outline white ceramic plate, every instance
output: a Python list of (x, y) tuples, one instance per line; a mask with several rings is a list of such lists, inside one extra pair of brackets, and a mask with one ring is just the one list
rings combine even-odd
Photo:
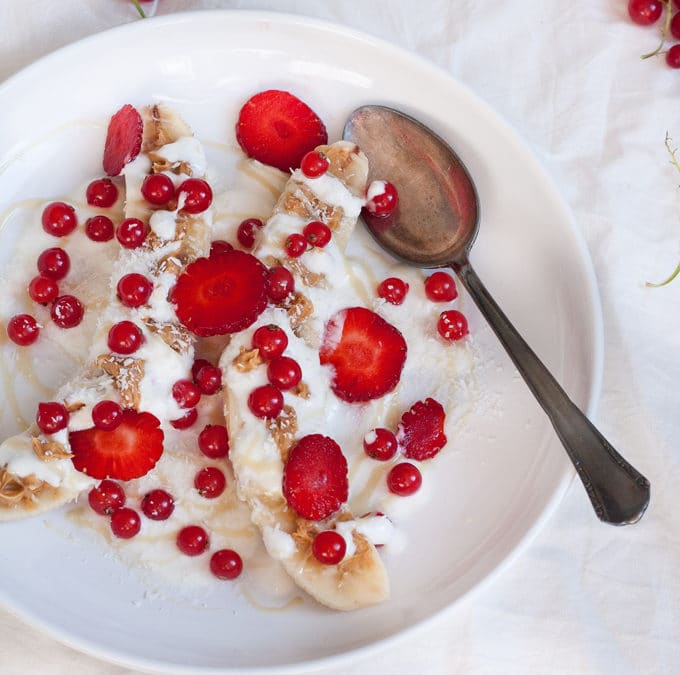
[[(482, 203), (482, 229), (472, 257), (479, 273), (506, 311), (582, 409), (591, 411), (598, 390), (601, 361), (601, 320), (593, 272), (584, 246), (555, 187), (515, 134), (468, 90), (425, 61), (371, 37), (327, 24), (298, 17), (248, 12), (202, 12), (142, 21), (81, 41), (36, 63), (0, 87), (0, 213), (19, 198), (57, 196), (98, 171), (99, 151), (88, 151), (89, 138), (101, 139), (108, 116), (126, 102), (141, 105), (158, 98), (176, 105), (202, 139), (229, 141), (240, 102), (256, 91), (272, 87), (292, 90), (311, 105), (327, 123), (331, 139), (337, 139), (347, 114), (362, 103), (385, 103), (415, 115), (449, 141), (469, 167)], [(260, 612), (232, 589), (193, 601), (168, 593), (153, 596), (88, 534), (73, 527), (59, 514), (4, 526), (0, 559), (1, 598), (6, 605), (73, 646), (122, 663), (171, 671), (288, 666), (298, 669), (388, 640), (456, 602), (502, 565), (546, 518), (565, 490), (572, 472), (546, 420), (468, 300), (467, 307), (482, 363), (477, 373), (480, 402), (477, 414), (466, 423), (464, 451), (441, 456), (430, 507), (400, 525), (409, 535), (409, 548), (390, 567), (394, 597), (385, 605), (344, 615), (306, 604), (281, 612)], [(11, 256), (12, 242), (0, 232), (1, 256)]]

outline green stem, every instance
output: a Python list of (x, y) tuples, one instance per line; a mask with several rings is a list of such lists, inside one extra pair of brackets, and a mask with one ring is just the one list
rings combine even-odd
[(142, 18), (147, 18), (139, 2), (139, 0), (131, 0), (133, 4)]
[(656, 283), (646, 282), (646, 287), (652, 287), (657, 288), (662, 287), (668, 284), (674, 280), (680, 273), (680, 262), (671, 275), (666, 279), (660, 283)]
[(661, 41), (659, 45), (655, 50), (640, 57), (642, 59), (646, 59), (661, 53), (662, 51), (669, 33), (672, 16), (672, 9), (671, 4), (672, 0), (666, 0), (665, 4), (666, 6), (666, 11), (664, 25), (661, 34)]

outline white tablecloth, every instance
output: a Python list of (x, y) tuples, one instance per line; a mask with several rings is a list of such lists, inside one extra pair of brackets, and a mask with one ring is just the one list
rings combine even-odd
[[(593, 517), (580, 485), (575, 482), (554, 516), (512, 566), (476, 596), (388, 649), (335, 671), (347, 673), (413, 672), (432, 673), (667, 673), (680, 671), (680, 521), (675, 512), (680, 476), (680, 418), (678, 388), (680, 380), (680, 279), (664, 289), (646, 289), (643, 282), (662, 279), (680, 260), (680, 175), (670, 166), (663, 141), (667, 131), (680, 142), (680, 72), (669, 69), (661, 59), (641, 61), (638, 55), (656, 46), (656, 30), (636, 27), (628, 20), (625, 0), (530, 1), (466, 0), (332, 0), (274, 0), (254, 2), (221, 0), (159, 0), (158, 13), (217, 7), (290, 11), (333, 20), (378, 36), (425, 56), (465, 83), (514, 125), (551, 173), (574, 212), (593, 259), (603, 301), (606, 347), (603, 391), (598, 416), (599, 427), (653, 483), (653, 500), (647, 515), (637, 526), (620, 529), (604, 526)], [(0, 0), (0, 81), (42, 55), (80, 37), (139, 18), (127, 0)], [(108, 675), (130, 672), (64, 647), (0, 609), (0, 672)]]

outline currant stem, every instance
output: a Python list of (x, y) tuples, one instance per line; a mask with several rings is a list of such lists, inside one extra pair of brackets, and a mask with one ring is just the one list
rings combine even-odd
[(141, 17), (142, 18), (147, 18), (146, 15), (139, 2), (139, 0), (131, 0), (132, 4), (134, 5)]
[(665, 0), (666, 12), (664, 23), (661, 33), (661, 41), (659, 45), (655, 50), (640, 57), (642, 60), (652, 57), (661, 53), (665, 45), (665, 42), (669, 33), (672, 16), (672, 5), (671, 7), (672, 0)]
[(659, 283), (646, 282), (646, 287), (660, 288), (668, 284), (674, 280), (680, 273), (680, 264), (679, 262), (675, 269), (669, 277), (663, 281)]

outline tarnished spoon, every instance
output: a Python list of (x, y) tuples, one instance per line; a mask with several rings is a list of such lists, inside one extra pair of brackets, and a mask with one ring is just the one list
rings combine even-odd
[(391, 108), (369, 105), (358, 109), (351, 114), (344, 129), (344, 138), (358, 144), (369, 158), (372, 177), (388, 179), (398, 187), (400, 207), (392, 219), (367, 222), (370, 232), (386, 250), (404, 262), (424, 268), (452, 267), (497, 336), (550, 420), (583, 483), (597, 516), (604, 522), (619, 525), (634, 523), (640, 519), (648, 505), (650, 496), (650, 482), (622, 457), (616, 451), (576, 406), (506, 317), (476, 274), (469, 261), (469, 253), (479, 228), (479, 204), (474, 184), (464, 165), (447, 143), (418, 121)]

